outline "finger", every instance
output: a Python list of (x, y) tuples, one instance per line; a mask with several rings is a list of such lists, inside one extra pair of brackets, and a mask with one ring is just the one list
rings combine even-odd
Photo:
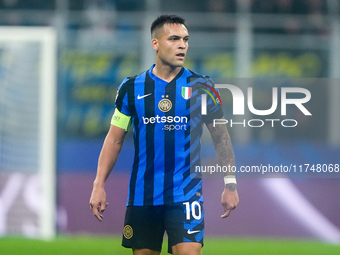
[(90, 210), (94, 213), (95, 212), (96, 204), (92, 203), (90, 203)]
[(98, 212), (95, 216), (101, 223), (103, 219), (103, 215), (102, 214)]
[(100, 206), (98, 206), (99, 211), (102, 213), (104, 212), (106, 208), (109, 204), (110, 203), (106, 202), (104, 203), (100, 203)]
[(221, 218), (225, 218), (229, 216), (232, 210), (226, 210), (224, 214), (221, 215)]
[(103, 218), (103, 215), (98, 212), (93, 215), (97, 218), (98, 221), (102, 222)]
[(99, 207), (97, 207), (97, 209), (92, 210), (94, 215), (97, 219), (97, 220), (101, 222), (103, 220), (103, 216), (101, 212), (100, 214)]
[(97, 204), (91, 204), (90, 202), (90, 208), (93, 213), (93, 214), (97, 219), (98, 220), (101, 222), (103, 220), (103, 216), (100, 212), (100, 210), (99, 212), (101, 206), (99, 205), (101, 204), (95, 205)]
[(98, 210), (101, 214), (102, 213), (105, 211), (106, 205), (107, 204), (100, 204), (99, 208), (98, 206)]

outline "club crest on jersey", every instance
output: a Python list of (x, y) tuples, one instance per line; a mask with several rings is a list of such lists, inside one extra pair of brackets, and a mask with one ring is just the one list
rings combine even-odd
[(162, 97), (164, 98), (159, 102), (158, 106), (159, 108), (162, 112), (167, 112), (171, 110), (172, 106), (172, 102), (168, 99), (168, 95), (164, 96), (166, 97), (165, 99), (163, 95)]
[(131, 239), (133, 236), (133, 230), (131, 226), (129, 225), (125, 225), (124, 229), (123, 230), (123, 234), (126, 239)]
[(187, 100), (188, 99), (191, 97), (192, 93), (192, 88), (190, 87), (182, 87), (182, 97)]

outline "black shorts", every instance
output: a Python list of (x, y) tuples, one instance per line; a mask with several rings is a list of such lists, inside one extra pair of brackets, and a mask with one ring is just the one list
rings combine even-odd
[(168, 252), (172, 254), (172, 246), (184, 242), (195, 242), (203, 244), (204, 228), (204, 212), (202, 202), (195, 201), (190, 203), (188, 202), (171, 205), (153, 206), (128, 206), (126, 211), (123, 235), (122, 246), (135, 249), (149, 249), (157, 251), (161, 251), (164, 233), (166, 232), (168, 237)]

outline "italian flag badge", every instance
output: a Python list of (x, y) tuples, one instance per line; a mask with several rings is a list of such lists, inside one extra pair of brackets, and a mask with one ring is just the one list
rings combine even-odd
[(187, 100), (188, 99), (191, 97), (192, 93), (192, 88), (190, 87), (182, 87), (182, 97)]

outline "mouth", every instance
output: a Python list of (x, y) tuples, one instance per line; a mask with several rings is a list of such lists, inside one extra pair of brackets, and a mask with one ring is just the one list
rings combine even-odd
[(185, 57), (185, 53), (179, 53), (175, 55), (180, 58), (184, 58)]

